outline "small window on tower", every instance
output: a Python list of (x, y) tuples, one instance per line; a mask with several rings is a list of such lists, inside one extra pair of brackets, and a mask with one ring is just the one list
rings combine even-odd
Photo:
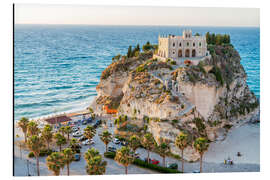
[(180, 48), (181, 46), (181, 41), (179, 44)]
[(195, 47), (195, 43), (193, 43), (193, 47)]
[(173, 43), (173, 48), (175, 45), (175, 43)]

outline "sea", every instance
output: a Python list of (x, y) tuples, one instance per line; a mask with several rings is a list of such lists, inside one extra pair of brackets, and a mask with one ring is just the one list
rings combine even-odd
[(14, 116), (15, 122), (22, 117), (35, 118), (66, 112), (70, 112), (84, 109), (89, 106), (96, 95), (97, 95), (95, 87), (99, 82), (102, 71), (112, 62), (112, 57), (118, 54), (126, 54), (129, 45), (134, 46), (138, 44), (141, 46), (148, 41), (154, 44), (158, 44), (158, 35), (167, 35), (169, 34), (180, 35), (184, 29), (191, 29), (193, 33), (205, 34), (207, 32), (214, 33), (229, 34), (231, 38), (231, 42), (241, 56), (241, 62), (247, 74), (247, 84), (259, 99), (260, 97), (260, 27), (198, 27), (176, 26), (105, 26), (83, 25), (28, 25), (16, 24), (14, 34)]

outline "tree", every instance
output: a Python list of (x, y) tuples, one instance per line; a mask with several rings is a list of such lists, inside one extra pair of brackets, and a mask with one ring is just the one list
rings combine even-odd
[(193, 146), (200, 155), (200, 172), (202, 172), (202, 162), (203, 154), (206, 153), (204, 152), (208, 150), (209, 145), (207, 139), (203, 138), (204, 137), (200, 137), (196, 139)]
[(69, 166), (72, 161), (74, 161), (75, 157), (74, 158), (74, 153), (71, 148), (66, 148), (65, 150), (64, 148), (63, 154), (65, 162), (65, 164), (67, 167), (67, 174), (69, 177), (70, 172), (69, 174)]
[(132, 135), (129, 140), (129, 144), (128, 142), (130, 148), (133, 150), (134, 153), (139, 146), (140, 148), (141, 143), (140, 142), (140, 138), (136, 135)]
[(24, 134), (25, 144), (27, 141), (27, 127), (29, 122), (28, 118), (23, 117), (19, 120), (18, 125), (22, 130), (22, 131)]
[(131, 57), (132, 50), (132, 46), (129, 46), (127, 54), (128, 59), (130, 57)]
[(32, 135), (34, 136), (30, 136), (27, 141), (27, 146), (30, 151), (33, 152), (34, 155), (36, 159), (37, 170), (37, 174), (38, 176), (40, 175), (39, 164), (39, 156), (40, 152), (44, 145), (44, 143), (41, 137), (40, 137), (36, 135)]
[(200, 36), (200, 34), (198, 33), (196, 33), (195, 36)]
[(60, 170), (64, 168), (65, 163), (65, 159), (63, 153), (59, 152), (54, 152), (46, 158), (46, 163), (49, 170), (53, 171), (53, 173), (55, 176), (59, 176), (60, 172)]
[(85, 153), (84, 157), (87, 163), (86, 168), (86, 170), (87, 174), (92, 175), (100, 175), (105, 174), (106, 170), (106, 168), (107, 162), (102, 160), (102, 156), (99, 153), (99, 151), (93, 148), (91, 148)]
[(170, 148), (168, 144), (164, 141), (162, 139), (162, 141), (157, 147), (157, 151), (159, 155), (163, 158), (163, 166), (166, 167), (165, 159), (167, 154), (168, 156), (169, 151), (170, 153)]
[(107, 131), (103, 131), (103, 133), (99, 135), (101, 140), (102, 140), (106, 147), (106, 153), (107, 151), (107, 146), (112, 140), (112, 135), (109, 131), (105, 130)]
[(57, 132), (59, 132), (64, 136), (66, 132), (66, 130), (64, 126), (63, 126), (61, 127), (60, 127), (59, 131)]
[(30, 121), (28, 124), (27, 128), (27, 132), (28, 136), (39, 135), (40, 129), (38, 128), (38, 124), (34, 121)]
[(61, 147), (63, 147), (61, 146), (67, 143), (66, 140), (66, 138), (61, 134), (60, 133), (56, 133), (54, 136), (54, 138), (56, 141), (56, 143), (59, 147), (59, 151), (63, 150), (62, 149)]
[(209, 32), (207, 32), (206, 35), (206, 40), (207, 44), (211, 44), (211, 37)]
[(116, 152), (116, 156), (115, 156), (114, 160), (125, 167), (125, 174), (128, 174), (128, 165), (132, 163), (134, 159), (133, 160), (133, 155), (129, 147), (127, 147), (123, 146), (122, 148), (117, 150)]
[(186, 148), (188, 144), (188, 139), (186, 138), (188, 138), (187, 134), (186, 134), (182, 132), (180, 132), (180, 133), (176, 138), (175, 143), (176, 147), (178, 147), (181, 151), (182, 167), (182, 172), (184, 172), (184, 158), (183, 153), (185, 148)]
[(69, 136), (72, 131), (72, 128), (70, 126), (66, 126), (65, 128), (65, 132), (67, 135), (67, 139), (69, 142)]
[(150, 151), (153, 150), (156, 145), (155, 139), (154, 138), (152, 134), (151, 133), (147, 133), (143, 136), (141, 144), (147, 149), (147, 154), (148, 152), (147, 159), (147, 160), (149, 164), (149, 159)]
[(48, 124), (46, 125), (45, 125), (41, 133), (41, 136), (43, 139), (47, 144), (47, 148), (49, 151), (49, 145), (52, 140), (53, 137), (52, 126)]
[(75, 154), (79, 148), (79, 144), (77, 139), (76, 138), (72, 138), (70, 142), (69, 146), (72, 150)]
[(94, 127), (89, 125), (84, 129), (84, 136), (89, 139), (89, 142), (95, 135), (96, 131)]
[(144, 45), (143, 45), (142, 49), (144, 50), (142, 51), (148, 51), (154, 49), (152, 45), (151, 45), (149, 41), (147, 41), (148, 42)]

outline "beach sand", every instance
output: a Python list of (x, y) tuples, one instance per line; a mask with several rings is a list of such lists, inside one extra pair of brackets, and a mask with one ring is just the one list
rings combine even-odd
[[(253, 124), (247, 123), (239, 127), (233, 127), (229, 132), (227, 135), (226, 139), (222, 141), (218, 141), (211, 143), (208, 150), (205, 154), (203, 159), (207, 162), (211, 162), (218, 163), (222, 162), (229, 157), (234, 161), (234, 163), (260, 164), (260, 124)], [(238, 157), (236, 152), (240, 152), (243, 156)]]

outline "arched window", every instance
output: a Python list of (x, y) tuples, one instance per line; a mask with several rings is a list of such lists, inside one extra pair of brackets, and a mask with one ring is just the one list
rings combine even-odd
[(199, 42), (199, 46), (201, 46), (201, 42)]
[(175, 43), (173, 43), (173, 47), (175, 47)]
[(193, 41), (193, 47), (195, 47), (195, 43)]
[(189, 46), (189, 42), (187, 42), (187, 46)]
[(179, 44), (180, 48), (181, 46), (181, 41)]

